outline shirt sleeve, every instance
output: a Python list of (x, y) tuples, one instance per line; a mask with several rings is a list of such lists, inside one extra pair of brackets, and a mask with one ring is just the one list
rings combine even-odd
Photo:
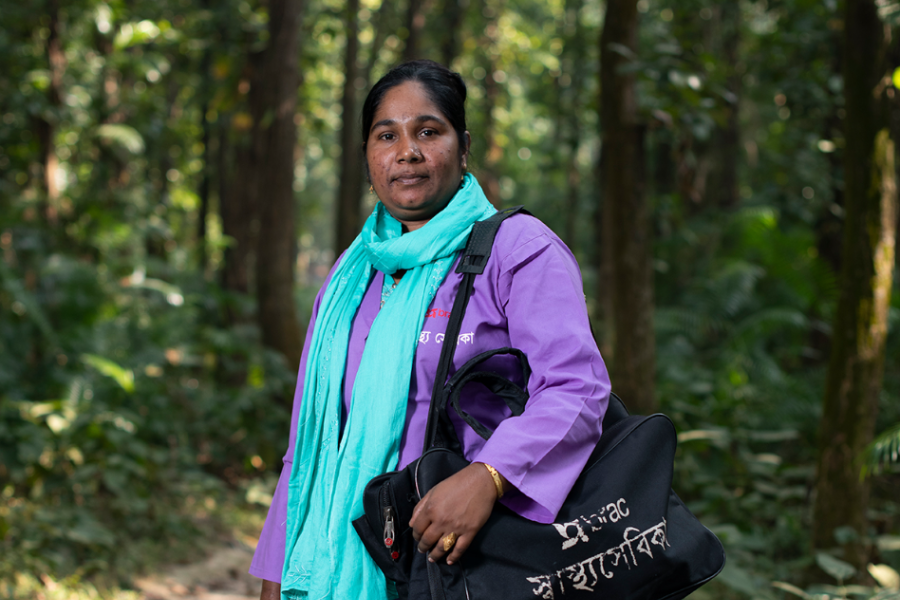
[(573, 255), (557, 237), (547, 230), (518, 245), (501, 259), (497, 293), (504, 305), (511, 345), (526, 353), (533, 373), (528, 384), (529, 398), (522, 416), (504, 419), (473, 460), (493, 465), (519, 492), (505, 496), (502, 502), (522, 516), (541, 523), (552, 523), (599, 439), (610, 392), (609, 376), (590, 329), (580, 271)]
[(280, 583), (285, 555), (288, 488), (294, 454), (298, 418), (303, 392), (305, 373), (309, 349), (321, 300), (327, 284), (327, 279), (315, 300), (302, 352), (293, 404), (288, 448), (283, 458), (283, 466), (262, 532), (248, 572), (258, 578)]

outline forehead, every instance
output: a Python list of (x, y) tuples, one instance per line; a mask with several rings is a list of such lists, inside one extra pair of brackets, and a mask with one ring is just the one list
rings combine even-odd
[(375, 113), (373, 122), (377, 123), (384, 120), (392, 120), (400, 122), (418, 118), (423, 115), (434, 115), (446, 120), (445, 116), (440, 109), (431, 99), (425, 87), (417, 81), (407, 81), (388, 90), (385, 94)]

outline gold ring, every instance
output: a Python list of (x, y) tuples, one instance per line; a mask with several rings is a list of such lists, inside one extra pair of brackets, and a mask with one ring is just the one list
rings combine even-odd
[(455, 533), (451, 532), (442, 538), (443, 544), (443, 548), (445, 552), (449, 552), (456, 543), (457, 537)]

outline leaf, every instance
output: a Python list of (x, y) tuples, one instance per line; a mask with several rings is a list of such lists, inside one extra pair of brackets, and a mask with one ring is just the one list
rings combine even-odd
[(719, 576), (719, 580), (730, 588), (752, 597), (758, 592), (758, 585), (754, 578), (749, 571), (737, 566), (732, 563), (727, 563)]
[(0, 261), (0, 288), (8, 293), (24, 307), (24, 312), (52, 344), (56, 345), (56, 334), (42, 307), (33, 294), (26, 289), (22, 282), (7, 265), (4, 261)]
[(97, 137), (109, 142), (117, 144), (132, 154), (136, 155), (143, 153), (145, 146), (144, 141), (140, 133), (135, 129), (129, 126), (121, 124), (103, 124), (98, 127), (96, 131)]
[(882, 433), (866, 447), (863, 453), (863, 464), (860, 475), (863, 480), (870, 475), (878, 475), (883, 471), (886, 465), (893, 463), (900, 463), (900, 422)]
[(620, 55), (631, 61), (637, 60), (637, 55), (628, 47), (622, 44), (615, 43), (611, 43), (607, 45), (607, 49)]
[(71, 422), (60, 415), (54, 414), (50, 414), (47, 418), (47, 425), (53, 432), (57, 434), (66, 429), (70, 426)]
[(126, 23), (122, 25), (114, 40), (114, 47), (119, 50), (127, 48), (131, 46), (148, 42), (153, 40), (162, 32), (155, 22), (144, 20), (137, 23)]
[(723, 543), (731, 545), (736, 545), (740, 543), (742, 535), (738, 527), (733, 524), (723, 524), (710, 527), (710, 529)]
[(834, 531), (834, 540), (841, 546), (855, 542), (859, 540), (859, 534), (853, 527), (847, 526), (836, 527)]
[(888, 535), (882, 535), (875, 540), (879, 551), (893, 551), (900, 550), (900, 536)]
[(94, 367), (102, 374), (112, 378), (128, 393), (133, 393), (135, 388), (133, 371), (122, 367), (112, 361), (96, 355), (84, 354), (81, 359), (87, 364)]
[(110, 547), (115, 543), (115, 538), (111, 531), (102, 525), (95, 519), (91, 516), (83, 513), (74, 526), (65, 530), (65, 537), (76, 543), (89, 546), (98, 545)]
[(677, 437), (677, 440), (679, 444), (690, 441), (701, 440), (705, 440), (722, 444), (727, 444), (729, 440), (729, 436), (727, 432), (722, 430), (715, 430), (711, 429), (707, 430), (701, 430), (692, 430), (679, 433)]
[(828, 574), (840, 582), (852, 577), (856, 573), (856, 569), (850, 564), (829, 555), (823, 552), (818, 552), (815, 557), (816, 563)]
[(777, 581), (772, 582), (772, 586), (776, 588), (795, 595), (801, 598), (808, 599), (812, 598), (812, 596), (803, 590), (795, 586), (788, 583)]
[(882, 564), (875, 565), (870, 563), (866, 568), (870, 574), (878, 583), (881, 587), (894, 591), (900, 591), (900, 573), (888, 565)]
[(798, 439), (800, 436), (799, 431), (795, 429), (785, 429), (781, 430), (750, 431), (746, 434), (749, 440), (761, 442), (780, 442)]

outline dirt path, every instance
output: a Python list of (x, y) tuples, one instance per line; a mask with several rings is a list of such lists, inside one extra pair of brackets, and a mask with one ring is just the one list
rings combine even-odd
[(161, 572), (134, 580), (135, 588), (141, 592), (141, 600), (259, 600), (260, 581), (247, 573), (254, 550), (249, 545), (234, 541), (231, 546), (216, 551), (203, 561), (186, 565), (173, 566)]

